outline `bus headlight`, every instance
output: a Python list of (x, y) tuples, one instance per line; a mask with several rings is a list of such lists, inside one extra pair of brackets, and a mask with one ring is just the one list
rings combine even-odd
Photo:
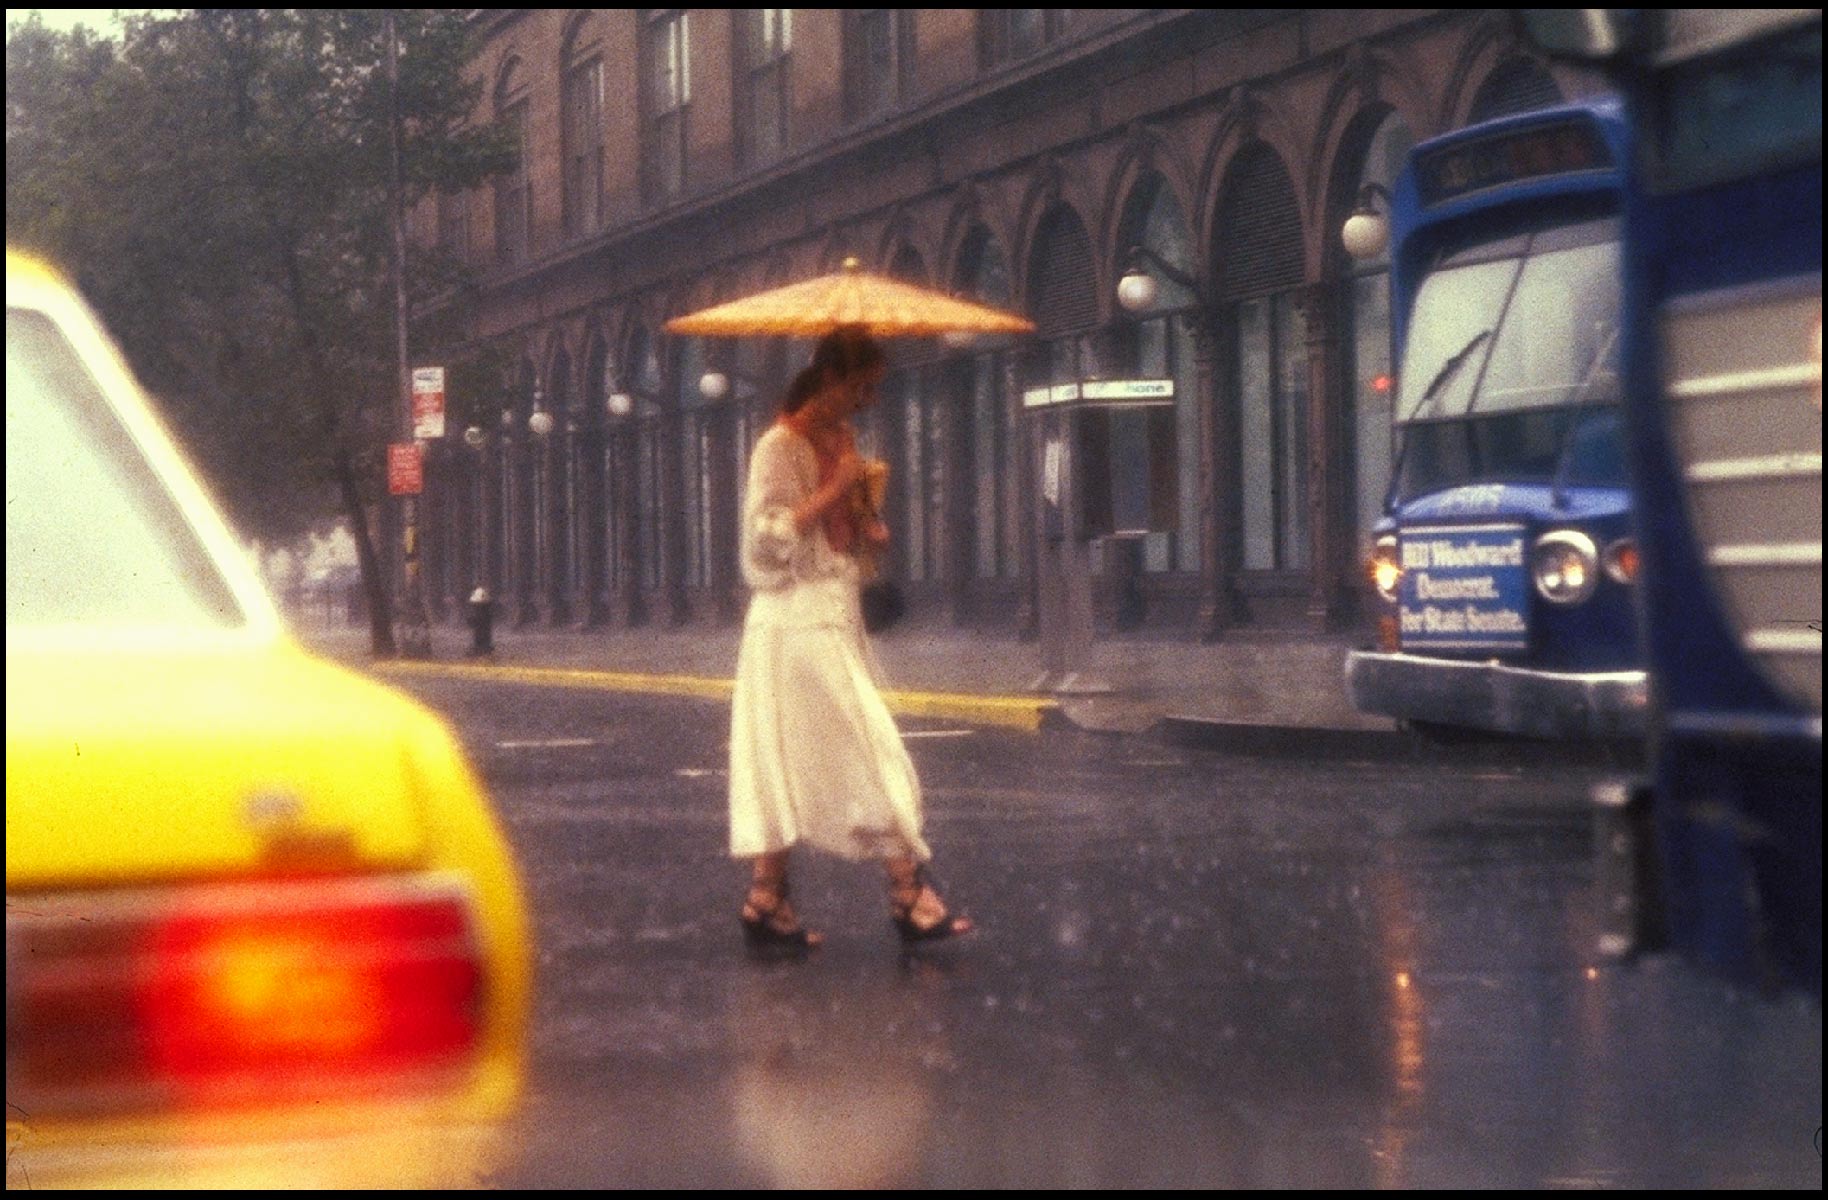
[(1633, 538), (1621, 538), (1608, 545), (1601, 556), (1601, 562), (1606, 574), (1617, 583), (1628, 585), (1634, 583), (1639, 573), (1641, 564), (1639, 554)]
[(1597, 550), (1591, 538), (1575, 529), (1550, 531), (1537, 539), (1531, 555), (1532, 576), (1538, 593), (1552, 603), (1570, 605), (1583, 602), (1592, 594), (1598, 582), (1599, 564)]
[(1387, 602), (1394, 603), (1398, 600), (1397, 589), (1402, 572), (1399, 560), (1397, 538), (1392, 535), (1384, 535), (1378, 539), (1368, 564), (1369, 575), (1380, 596)]

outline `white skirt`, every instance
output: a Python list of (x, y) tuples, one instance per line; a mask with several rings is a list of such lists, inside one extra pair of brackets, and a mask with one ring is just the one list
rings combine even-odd
[(805, 843), (854, 861), (908, 856), (924, 863), (932, 855), (922, 836), (922, 806), (918, 778), (878, 686), (876, 664), (861, 623), (855, 579), (831, 578), (797, 582), (782, 590), (755, 593), (745, 622), (733, 694), (730, 769), (730, 831), (732, 856), (744, 859)]

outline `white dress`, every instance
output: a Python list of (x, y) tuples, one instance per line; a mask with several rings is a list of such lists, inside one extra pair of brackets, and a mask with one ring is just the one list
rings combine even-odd
[(830, 546), (822, 522), (803, 534), (796, 531), (792, 512), (818, 488), (818, 467), (812, 446), (798, 434), (776, 423), (759, 440), (752, 457), (743, 514), (741, 555), (744, 577), (753, 591), (741, 641), (733, 698), (729, 794), (731, 854), (741, 859), (805, 843), (853, 860), (906, 856), (924, 862), (932, 856), (922, 837), (922, 803), (917, 775), (879, 690), (879, 672), (861, 623), (858, 563)]

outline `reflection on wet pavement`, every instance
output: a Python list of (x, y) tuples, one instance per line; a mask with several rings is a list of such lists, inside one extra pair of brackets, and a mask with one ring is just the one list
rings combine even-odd
[(552, 783), (490, 773), (539, 909), (542, 956), (532, 1101), (521, 1125), (523, 1157), (493, 1183), (578, 1186), (1311, 1187), (1820, 1186), (1821, 1011), (1811, 1003), (1741, 994), (1662, 959), (1623, 969), (1595, 963), (1585, 773), (1256, 762), (1063, 734), (914, 740), (944, 892), (981, 923), (981, 934), (906, 962), (891, 932), (877, 872), (809, 856), (795, 870), (795, 905), (830, 940), (806, 961), (756, 964), (742, 955), (735, 917), (742, 871), (722, 857), (723, 780), (676, 777), (722, 735), (688, 706), (654, 712), (617, 708), (622, 748), (598, 770), (582, 748)]

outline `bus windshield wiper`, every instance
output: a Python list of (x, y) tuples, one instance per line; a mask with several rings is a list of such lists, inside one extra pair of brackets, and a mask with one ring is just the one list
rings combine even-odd
[(1421, 417), (1424, 409), (1432, 403), (1443, 386), (1478, 345), (1492, 334), (1493, 328), (1487, 328), (1478, 332), (1458, 351), (1444, 362), (1422, 393), (1409, 420), (1413, 421)]
[[(1404, 424), (1410, 423), (1421, 417), (1434, 400), (1449, 378), (1453, 376), (1478, 345), (1494, 333), (1491, 327), (1476, 332), (1461, 349), (1444, 361), (1417, 401), (1414, 411)], [(1402, 476), (1402, 472), (1412, 437), (1407, 434), (1397, 451), (1383, 505), (1385, 512), (1389, 512), (1395, 500)]]

